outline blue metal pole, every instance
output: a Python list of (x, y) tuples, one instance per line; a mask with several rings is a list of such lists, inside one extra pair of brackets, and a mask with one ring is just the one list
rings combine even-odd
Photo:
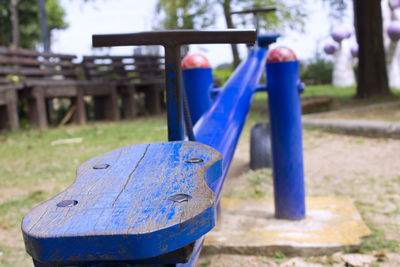
[(194, 132), (196, 141), (210, 146), (218, 150), (223, 155), (223, 172), (222, 179), (207, 182), (209, 186), (218, 196), (222, 188), (223, 183), (231, 162), (237, 143), (248, 113), (257, 84), (263, 72), (265, 59), (267, 51), (264, 47), (251, 51), (246, 61), (241, 63), (226, 83), (224, 87), (205, 114), (198, 120), (194, 127)]
[(182, 62), (182, 77), (190, 111), (191, 123), (195, 124), (202, 115), (208, 110), (210, 106), (212, 101), (211, 96), (211, 91), (213, 87), (213, 80), (212, 69), (208, 61), (204, 56), (197, 54), (192, 54), (184, 58)]
[(184, 132), (184, 125), (182, 105), (182, 94), (181, 89), (179, 85), (181, 80), (180, 52), (180, 46), (166, 46), (165, 48), (166, 86), (167, 108), (168, 137), (168, 141), (177, 141), (184, 140), (185, 137)]
[[(274, 197), (275, 199), (275, 217), (281, 219), (298, 220), (305, 217), (305, 204), (304, 181), (302, 140), (301, 107), (298, 87), (299, 83), (299, 65), (293, 52), (286, 48), (278, 48), (271, 51), (269, 55), (266, 68), (267, 78), (268, 100), (269, 101), (273, 162)], [(290, 57), (290, 51), (294, 57)]]

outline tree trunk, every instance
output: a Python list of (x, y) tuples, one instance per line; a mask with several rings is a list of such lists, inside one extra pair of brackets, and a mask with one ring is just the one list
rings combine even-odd
[[(229, 29), (233, 29), (235, 28), (233, 24), (231, 14), (230, 15), (231, 9), (231, 0), (224, 0), (222, 4), (225, 18), (227, 27)], [(233, 57), (233, 65), (235, 69), (240, 63), (240, 60), (237, 45), (235, 44), (231, 44), (232, 53)]]
[(18, 8), (19, 0), (11, 0), (11, 14), (12, 32), (12, 47), (13, 49), (17, 49), (19, 46), (19, 23)]
[(50, 32), (48, 28), (47, 18), (45, 6), (45, 0), (38, 0), (39, 11), (40, 23), (41, 36), (43, 44), (43, 48), (46, 52), (50, 51)]
[(359, 58), (357, 81), (357, 98), (369, 98), (377, 96), (391, 95), (388, 83), (388, 78), (385, 59), (385, 54), (383, 40), (381, 2), (382, 1), (376, 0), (367, 1), (363, 0), (354, 0), (354, 14), (357, 38), (359, 46), (359, 50), (358, 54)]

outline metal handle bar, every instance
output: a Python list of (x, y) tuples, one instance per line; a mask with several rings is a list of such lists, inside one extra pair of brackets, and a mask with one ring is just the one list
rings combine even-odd
[(257, 8), (249, 9), (238, 11), (233, 11), (229, 13), (232, 14), (246, 14), (251, 13), (256, 14), (262, 12), (272, 12), (277, 10), (278, 9), (274, 6), (269, 6), (271, 7)]
[(93, 35), (93, 47), (110, 46), (144, 45), (156, 45), (171, 46), (187, 44), (203, 44), (226, 43), (244, 43), (251, 44), (255, 42), (256, 38), (255, 30), (244, 30), (230, 29), (228, 30), (202, 31), (200, 30), (180, 30), (158, 31), (141, 32), (124, 34)]

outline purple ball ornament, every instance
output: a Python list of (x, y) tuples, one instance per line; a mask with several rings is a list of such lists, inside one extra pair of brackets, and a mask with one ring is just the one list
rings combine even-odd
[(348, 38), (352, 36), (353, 31), (348, 28), (344, 26), (341, 26), (334, 28), (331, 33), (331, 37), (337, 42), (339, 43), (343, 40)]
[(328, 43), (327, 45), (326, 43), (323, 49), (325, 53), (329, 55), (333, 55), (337, 50), (338, 52), (338, 45), (335, 43)]
[(358, 44), (355, 44), (350, 50), (352, 57), (354, 58), (358, 57), (358, 54), (359, 48)]
[(394, 41), (398, 41), (400, 38), (400, 21), (396, 20), (392, 20), (387, 28), (387, 33), (391, 40)]
[(394, 0), (396, 1), (392, 1), (391, 5), (393, 9), (394, 8), (395, 9), (400, 7), (400, 0)]

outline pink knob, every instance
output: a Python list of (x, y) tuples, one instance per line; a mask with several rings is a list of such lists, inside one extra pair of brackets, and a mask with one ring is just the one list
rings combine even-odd
[(211, 66), (207, 58), (204, 56), (200, 54), (190, 54), (192, 55), (187, 55), (182, 61), (182, 70), (188, 69), (199, 68), (210, 68)]
[(267, 63), (286, 62), (292, 61), (296, 61), (298, 59), (297, 58), (294, 52), (290, 49), (286, 47), (277, 47), (279, 48), (275, 48), (269, 51), (267, 58)]

